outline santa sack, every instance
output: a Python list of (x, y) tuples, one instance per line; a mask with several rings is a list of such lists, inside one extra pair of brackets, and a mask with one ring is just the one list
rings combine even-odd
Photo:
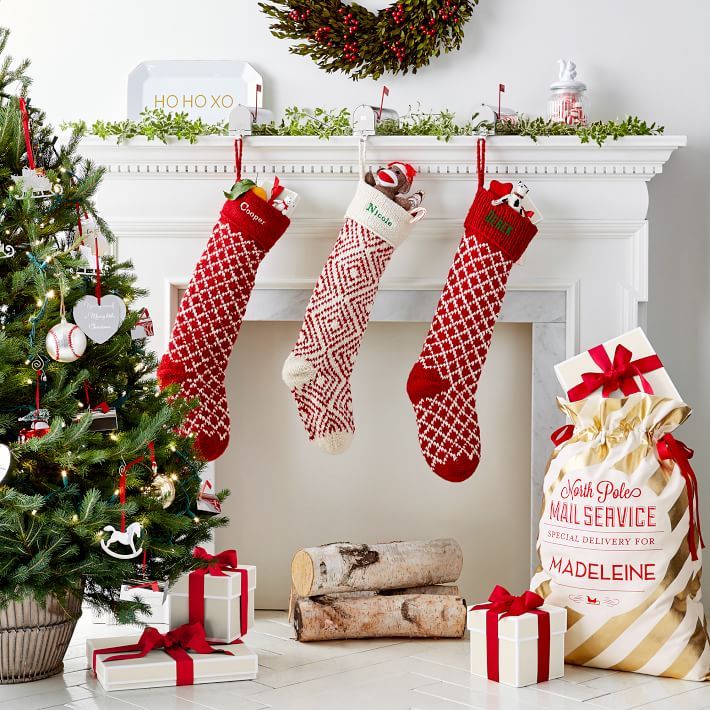
[(710, 678), (710, 649), (701, 597), (701, 539), (698, 519), (697, 484), (688, 460), (694, 453), (670, 435), (690, 414), (690, 409), (680, 401), (639, 393), (618, 399), (596, 396), (574, 403), (558, 400), (559, 407), (571, 418), (572, 424), (554, 433), (555, 446), (544, 478), (543, 505), (537, 545), (540, 563), (531, 582), (531, 588), (545, 598), (546, 603), (568, 609), (568, 629), (565, 639), (565, 659), (568, 663), (694, 680)]

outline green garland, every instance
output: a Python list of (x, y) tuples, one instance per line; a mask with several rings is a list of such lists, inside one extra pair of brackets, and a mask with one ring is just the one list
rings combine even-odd
[[(665, 127), (644, 121), (637, 117), (628, 117), (622, 120), (598, 121), (586, 126), (572, 126), (540, 118), (520, 117), (515, 124), (504, 122), (477, 121), (478, 114), (474, 114), (469, 121), (462, 124), (456, 123), (455, 114), (445, 109), (439, 112), (428, 112), (410, 107), (409, 112), (397, 120), (383, 120), (377, 127), (377, 135), (404, 136), (434, 136), (447, 142), (453, 137), (479, 134), (514, 135), (526, 136), (535, 141), (540, 137), (553, 136), (577, 136), (582, 143), (594, 142), (601, 146), (606, 140), (630, 136), (661, 135)], [(166, 143), (170, 137), (195, 143), (199, 137), (206, 135), (229, 135), (226, 123), (208, 124), (198, 120), (190, 121), (185, 114), (170, 114), (158, 109), (143, 112), (141, 121), (97, 121), (89, 128), (84, 121), (67, 122), (61, 126), (103, 138), (116, 137), (119, 143), (137, 136)], [(313, 136), (325, 140), (334, 137), (352, 135), (351, 116), (349, 109), (329, 110), (321, 107), (310, 111), (293, 106), (285, 109), (284, 118), (280, 123), (255, 124), (252, 128), (254, 136)]]
[(141, 136), (145, 137), (149, 140), (159, 140), (166, 144), (169, 138), (188, 141), (194, 144), (200, 136), (210, 135), (228, 135), (228, 127), (226, 122), (214, 124), (208, 124), (199, 119), (191, 120), (187, 113), (178, 113), (166, 112), (162, 109), (146, 110), (140, 113), (142, 119), (138, 121), (127, 119), (120, 121), (110, 121), (96, 120), (89, 129), (85, 121), (73, 121), (60, 124), (61, 130), (73, 130), (83, 134), (95, 135), (103, 139), (115, 137), (119, 143), (129, 140), (134, 137)]
[(289, 49), (292, 53), (310, 57), (326, 72), (341, 71), (356, 80), (368, 77), (376, 79), (386, 72), (407, 74), (429, 64), (432, 57), (438, 57), (441, 53), (459, 49), (463, 38), (463, 27), (470, 18), (479, 0), (399, 0), (381, 11), (374, 13), (355, 3), (350, 4), (337, 0), (268, 0), (259, 4), (264, 13), (272, 18), (271, 30), (274, 37), (298, 41)]
[[(428, 112), (410, 107), (409, 112), (397, 120), (384, 120), (376, 126), (377, 135), (404, 136), (434, 136), (447, 142), (454, 136), (487, 135), (518, 135), (528, 137), (535, 142), (539, 137), (556, 136), (577, 136), (581, 143), (594, 142), (601, 146), (608, 139), (616, 140), (621, 137), (659, 135), (664, 132), (664, 127), (630, 116), (622, 120), (598, 121), (585, 126), (571, 126), (541, 118), (519, 117), (516, 123), (477, 120), (479, 114), (475, 113), (467, 123), (459, 124), (455, 122), (455, 114), (445, 109), (439, 112)], [(336, 136), (352, 135), (350, 112), (346, 109), (329, 111), (320, 107), (311, 114), (295, 106), (285, 109), (285, 117), (280, 124), (255, 124), (252, 128), (253, 135), (290, 136), (316, 136), (324, 140)]]

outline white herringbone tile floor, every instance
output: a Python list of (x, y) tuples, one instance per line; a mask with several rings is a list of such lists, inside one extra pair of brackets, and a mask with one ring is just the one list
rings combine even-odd
[(500, 710), (622, 710), (641, 707), (647, 710), (698, 710), (710, 707), (710, 685), (640, 675), (567, 666), (565, 678), (517, 690), (469, 675), (468, 669), (468, 639), (428, 641), (394, 639), (300, 644), (292, 639), (292, 630), (282, 612), (257, 612), (256, 625), (244, 640), (259, 653), (260, 671), (256, 681), (105, 693), (92, 677), (85, 660), (85, 639), (92, 636), (113, 636), (124, 632), (120, 627), (92, 624), (88, 615), (81, 619), (66, 658), (64, 674), (44, 681), (0, 687), (0, 710), (32, 710), (70, 708), (77, 710), (325, 710), (464, 710), (468, 708)]

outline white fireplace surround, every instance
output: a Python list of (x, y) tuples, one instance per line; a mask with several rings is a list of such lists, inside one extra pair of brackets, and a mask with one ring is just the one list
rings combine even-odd
[[(550, 450), (549, 435), (561, 422), (553, 400), (560, 392), (552, 370), (553, 363), (644, 322), (648, 291), (648, 181), (660, 172), (673, 151), (687, 142), (682, 136), (629, 137), (603, 146), (583, 145), (574, 137), (543, 138), (495, 137), (487, 141), (487, 176), (505, 180), (524, 180), (544, 218), (537, 237), (512, 273), (500, 320), (532, 324), (531, 548), (533, 553), (545, 463)], [(223, 195), (233, 180), (233, 138), (207, 138), (194, 145), (179, 143), (165, 145), (136, 138), (125, 146), (87, 138), (80, 148), (85, 156), (106, 167), (107, 173), (99, 197), (99, 208), (117, 236), (116, 255), (133, 261), (143, 285), (152, 291), (147, 304), (155, 323), (154, 347), (165, 350), (179, 290), (186, 285), (213, 226)], [(313, 286), (334, 241), (357, 178), (357, 139), (348, 137), (322, 141), (312, 138), (248, 137), (244, 144), (245, 176), (255, 177), (277, 174), (303, 197), (292, 226), (262, 264), (246, 318), (254, 320), (301, 320)], [(371, 318), (376, 321), (430, 321), (461, 233), (463, 220), (475, 190), (475, 137), (462, 137), (446, 142), (427, 137), (376, 137), (368, 140), (367, 161), (374, 166), (396, 159), (413, 164), (419, 172), (415, 185), (426, 192), (427, 215), (396, 253), (383, 278)]]

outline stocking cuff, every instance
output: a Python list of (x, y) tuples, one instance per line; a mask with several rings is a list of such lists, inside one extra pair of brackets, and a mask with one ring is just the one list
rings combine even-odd
[(495, 194), (484, 188), (480, 188), (476, 194), (465, 221), (465, 233), (483, 239), (503, 252), (508, 259), (515, 263), (521, 257), (531, 240), (537, 233), (537, 228), (530, 219), (521, 215), (506, 203), (495, 206), (491, 204), (496, 198)]
[(413, 226), (413, 216), (380, 191), (360, 181), (354, 197), (346, 211), (345, 217), (353, 220), (376, 234), (396, 249), (407, 237)]
[(222, 221), (227, 222), (232, 230), (236, 232), (242, 232), (245, 236), (258, 244), (264, 251), (268, 251), (283, 234), (290, 224), (289, 218), (276, 209), (265, 200), (250, 192), (235, 200), (227, 200), (222, 209), (220, 217)]

